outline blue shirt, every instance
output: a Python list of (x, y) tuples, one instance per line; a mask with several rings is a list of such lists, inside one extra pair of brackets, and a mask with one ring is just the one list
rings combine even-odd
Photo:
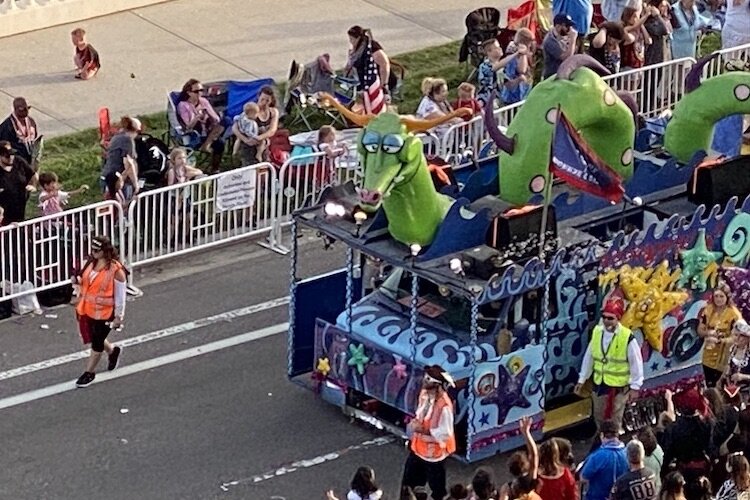
[(492, 63), (489, 59), (485, 59), (478, 67), (477, 76), (477, 81), (479, 85), (479, 89), (477, 93), (477, 100), (484, 106), (486, 106), (490, 100), (492, 91), (497, 89), (497, 75), (494, 70), (493, 72)]
[(589, 485), (585, 496), (585, 500), (607, 500), (609, 496), (616, 479), (625, 473), (629, 470), (624, 443), (617, 441), (604, 443), (601, 447), (592, 453), (586, 460), (581, 472), (581, 477), (588, 481)]

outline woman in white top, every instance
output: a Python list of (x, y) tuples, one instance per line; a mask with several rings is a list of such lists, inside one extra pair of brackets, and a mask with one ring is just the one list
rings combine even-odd
[[(434, 78), (428, 77), (422, 80), (421, 88), (423, 97), (419, 104), (416, 112), (416, 116), (421, 119), (430, 120), (442, 117), (453, 111), (453, 110), (447, 99), (448, 95), (448, 89), (446, 81), (441, 78)], [(464, 120), (456, 118), (430, 130), (441, 138), (453, 124), (460, 123)]]

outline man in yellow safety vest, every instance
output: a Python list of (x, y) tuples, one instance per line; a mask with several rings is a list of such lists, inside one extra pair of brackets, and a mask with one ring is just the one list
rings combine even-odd
[(625, 404), (636, 400), (644, 380), (643, 369), (643, 361), (639, 345), (630, 329), (619, 323), (625, 308), (620, 298), (607, 300), (602, 310), (602, 321), (594, 327), (589, 344), (584, 355), (578, 382), (573, 391), (577, 394), (583, 396), (582, 386), (589, 378), (593, 378), (593, 414), (598, 428), (604, 420), (612, 419), (621, 429)]
[(447, 495), (444, 460), (456, 450), (456, 443), (454, 431), (454, 403), (445, 389), (456, 386), (452, 377), (436, 365), (425, 367), (423, 383), (415, 416), (407, 426), (407, 433), (410, 438), (410, 453), (405, 463), (402, 486), (413, 488), (429, 483), (432, 499), (441, 500)]

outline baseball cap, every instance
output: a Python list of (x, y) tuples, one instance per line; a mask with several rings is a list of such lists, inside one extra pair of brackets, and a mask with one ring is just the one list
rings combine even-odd
[(8, 141), (2, 140), (4, 141), (0, 141), (0, 156), (9, 156), (16, 153), (17, 152), (12, 146), (10, 142)]
[(559, 13), (554, 17), (553, 21), (553, 25), (565, 25), (569, 27), (575, 27), (575, 23), (569, 15), (565, 13)]

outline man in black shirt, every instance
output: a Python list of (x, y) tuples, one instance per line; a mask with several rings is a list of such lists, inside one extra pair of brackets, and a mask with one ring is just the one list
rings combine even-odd
[(0, 125), (0, 140), (10, 142), (12, 148), (16, 150), (16, 155), (24, 160), (31, 165), (38, 161), (41, 145), (41, 137), (38, 133), (38, 128), (36, 122), (29, 114), (29, 107), (26, 100), (22, 97), (18, 97), (13, 100), (13, 112)]
[(4, 210), (3, 225), (23, 221), (25, 217), (25, 208), (29, 193), (37, 191), (35, 186), (37, 175), (24, 159), (15, 155), (16, 152), (8, 141), (0, 141), (0, 205)]
[(612, 500), (656, 500), (658, 497), (658, 492), (656, 488), (655, 481), (656, 473), (645, 467), (643, 463), (645, 457), (645, 453), (643, 445), (640, 441), (632, 440), (627, 444), (626, 451), (630, 470), (618, 478), (614, 484), (610, 498)]

